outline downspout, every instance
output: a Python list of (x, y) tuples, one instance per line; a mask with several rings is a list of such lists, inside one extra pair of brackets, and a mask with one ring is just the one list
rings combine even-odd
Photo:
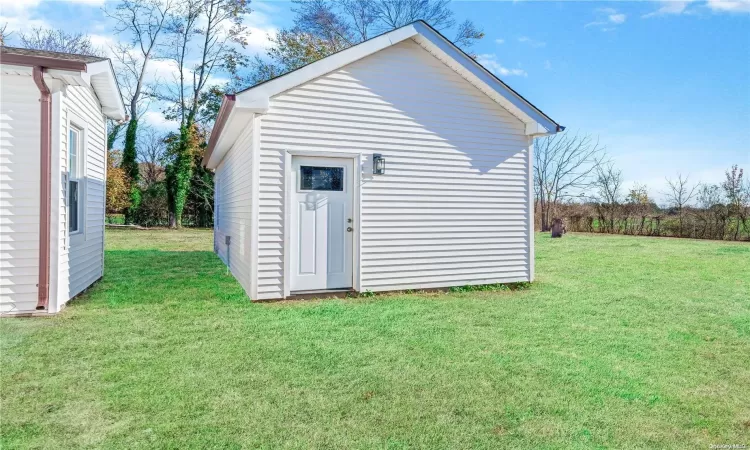
[(51, 191), (51, 118), (52, 107), (51, 100), (51, 93), (43, 78), (44, 66), (33, 66), (33, 78), (40, 92), (41, 118), (40, 174), (39, 252), (38, 300), (36, 310), (48, 310), (49, 298), (50, 260), (50, 213)]

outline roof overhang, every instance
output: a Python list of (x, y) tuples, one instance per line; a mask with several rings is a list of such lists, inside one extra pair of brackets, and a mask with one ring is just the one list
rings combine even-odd
[(209, 168), (215, 168), (248, 123), (238, 119), (254, 113), (263, 114), (267, 112), (271, 98), (314, 79), (322, 76), (405, 40), (412, 39), (524, 123), (526, 134), (532, 137), (552, 135), (565, 129), (439, 33), (423, 21), (417, 21), (334, 54), (281, 76), (259, 84), (224, 99), (202, 163)]
[(128, 119), (117, 82), (114, 74), (114, 70), (109, 60), (88, 63), (44, 57), (3, 53), (1, 61), (3, 73), (23, 75), (31, 75), (31, 69), (23, 68), (40, 67), (45, 68), (45, 77), (56, 79), (68, 85), (77, 86), (91, 86), (100, 102), (103, 114), (112, 119), (122, 121)]

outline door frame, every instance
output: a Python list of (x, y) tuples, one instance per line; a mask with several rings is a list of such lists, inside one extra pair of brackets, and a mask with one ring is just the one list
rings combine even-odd
[(293, 150), (286, 150), (284, 154), (284, 173), (283, 242), (283, 266), (284, 298), (291, 296), (291, 266), (292, 262), (291, 247), (291, 210), (290, 206), (293, 193), (297, 186), (292, 186), (292, 172), (293, 168), (292, 161), (293, 156), (339, 158), (353, 160), (354, 167), (352, 181), (353, 186), (352, 199), (353, 230), (352, 261), (352, 288), (361, 293), (360, 253), (361, 243), (361, 212), (362, 154), (350, 152)]

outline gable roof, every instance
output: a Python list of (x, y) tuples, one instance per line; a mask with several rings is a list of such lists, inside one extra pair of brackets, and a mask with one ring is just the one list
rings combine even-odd
[[(90, 86), (94, 91), (101, 105), (102, 113), (111, 119), (120, 120), (127, 120), (127, 115), (111, 62), (108, 58), (86, 55), (75, 54), (2, 46), (0, 46), (0, 63), (3, 67), (2, 73), (25, 75), (31, 75), (30, 67), (38, 66), (45, 68), (45, 76), (75, 86)], [(15, 68), (9, 66), (21, 66)]]
[(375, 37), (287, 73), (250, 87), (234, 95), (225, 95), (202, 163), (208, 167), (216, 167), (246, 125), (241, 123), (249, 113), (264, 113), (268, 111), (270, 98), (320, 77), (410, 38), (524, 123), (527, 135), (536, 136), (553, 134), (564, 130), (564, 128), (527, 100), (425, 22), (420, 20)]
[(2, 51), (3, 56), (8, 55), (17, 55), (52, 59), (53, 60), (61, 60), (88, 63), (103, 61), (107, 60), (107, 58), (89, 55), (66, 53), (43, 50), (41, 50), (3, 46)]

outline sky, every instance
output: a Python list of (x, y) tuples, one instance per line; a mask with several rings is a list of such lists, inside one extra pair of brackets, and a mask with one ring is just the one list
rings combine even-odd
[[(721, 183), (726, 169), (736, 163), (750, 172), (750, 0), (667, 1), (663, 2), (637, 1), (622, 2), (606, 1), (453, 1), (452, 7), (458, 19), (472, 19), (486, 34), (471, 50), (482, 64), (571, 132), (595, 136), (624, 175), (626, 189), (637, 183), (646, 185), (651, 195), (659, 201), (666, 186), (665, 177), (689, 175), (691, 182)], [(94, 43), (104, 48), (116, 39), (102, 11), (104, 0), (0, 0), (0, 24), (7, 23), (10, 31), (20, 32), (35, 27), (52, 27), (90, 34)], [(291, 3), (279, 1), (251, 2), (254, 11), (245, 20), (251, 31), (248, 54), (263, 53), (271, 33), (292, 23)], [(158, 128), (175, 127), (154, 107), (143, 120)], [(158, 62), (153, 68), (152, 78), (171, 71), (168, 63)]]

